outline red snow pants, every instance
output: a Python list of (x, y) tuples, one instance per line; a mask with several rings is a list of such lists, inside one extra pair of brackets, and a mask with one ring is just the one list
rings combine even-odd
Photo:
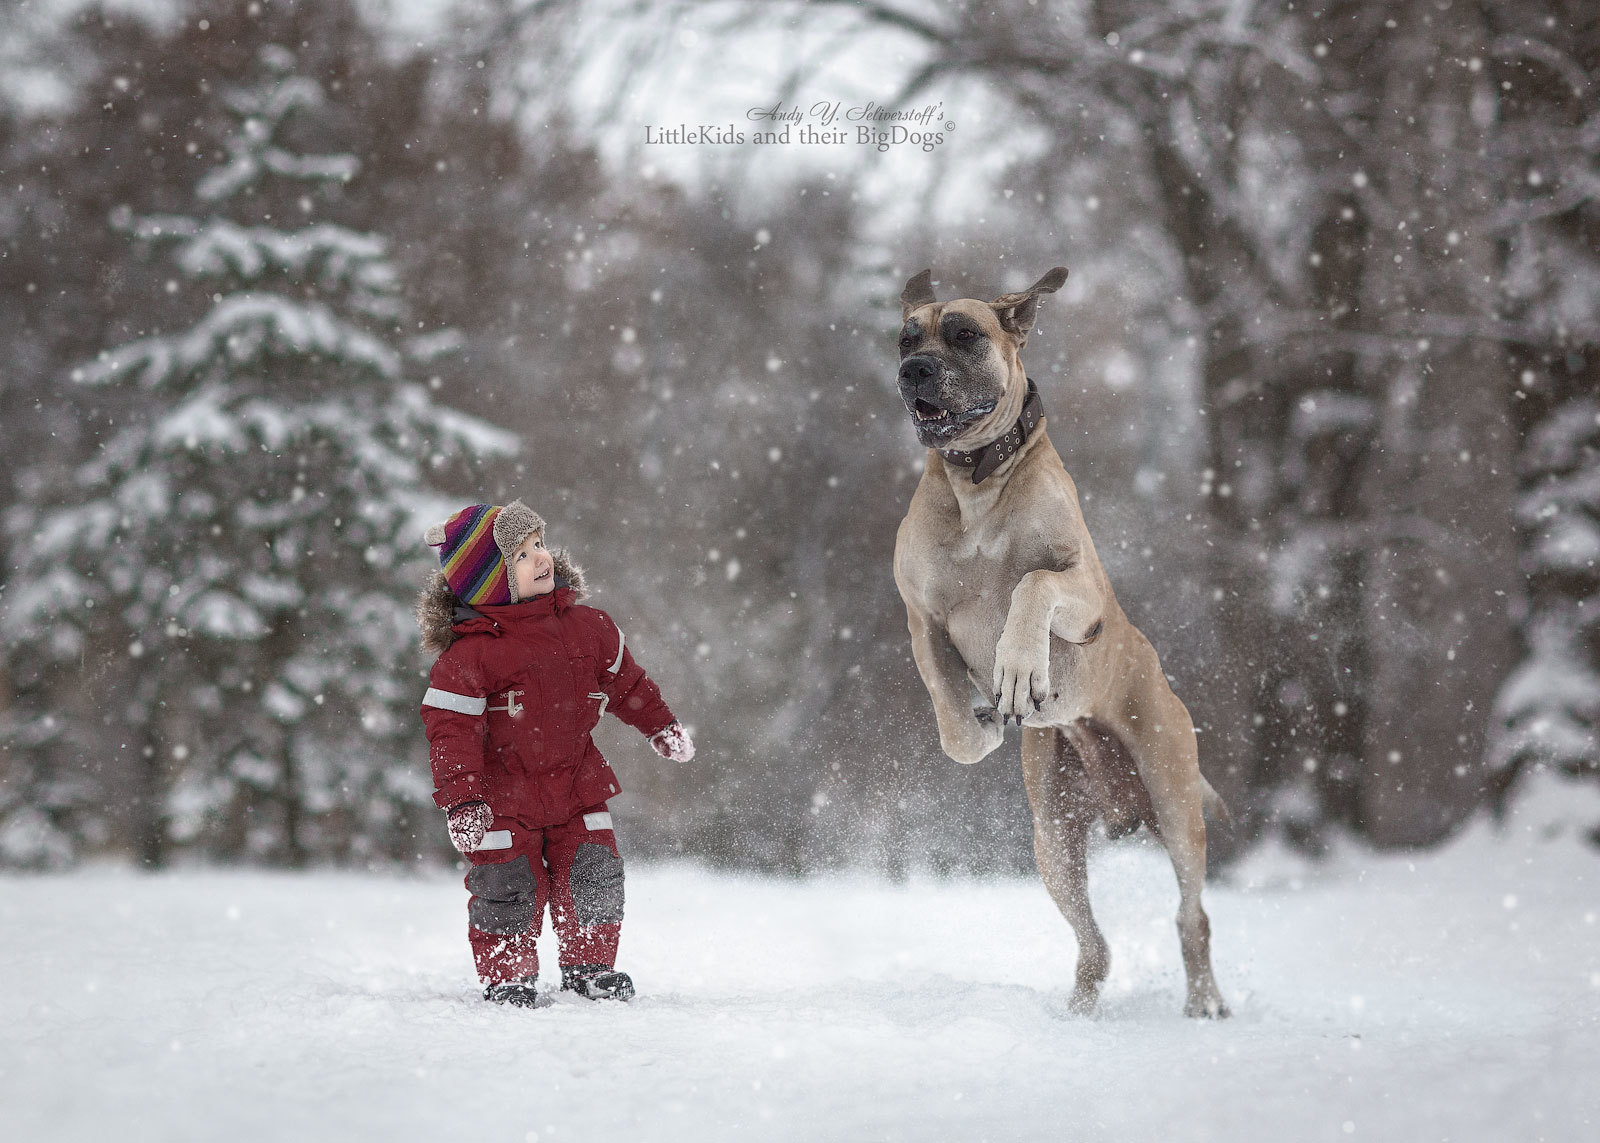
[(536, 944), (547, 905), (550, 910), (563, 966), (592, 965), (614, 966), (623, 914), (623, 867), (606, 805), (602, 802), (559, 825), (530, 830), (512, 819), (496, 818), (482, 845), (467, 858), (473, 863), (464, 883), (470, 892), (468, 933), (479, 978), (486, 985), (533, 977), (539, 969)]

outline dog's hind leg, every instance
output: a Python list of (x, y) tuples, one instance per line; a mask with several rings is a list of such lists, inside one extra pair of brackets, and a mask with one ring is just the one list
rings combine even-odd
[(1198, 798), (1170, 814), (1158, 803), (1157, 810), (1163, 837), (1176, 874), (1180, 892), (1180, 904), (1177, 922), (1187, 982), (1185, 1016), (1225, 1018), (1229, 1013), (1215, 980), (1211, 960), (1209, 919), (1201, 903), (1206, 864), (1206, 841), (1200, 803)]
[(1048, 728), (1023, 728), (1022, 756), (1025, 784), (1034, 818), (1034, 849), (1040, 874), (1050, 895), (1074, 931), (1079, 949), (1075, 986), (1070, 1003), (1073, 1010), (1083, 1014), (1093, 1010), (1110, 965), (1109, 948), (1094, 919), (1088, 891), (1086, 857), (1088, 832), (1096, 813), (1094, 798), (1084, 775), (1082, 763), (1063, 734)]
[(1162, 841), (1172, 863), (1181, 895), (1177, 923), (1187, 982), (1186, 1016), (1223, 1018), (1229, 1014), (1216, 983), (1211, 962), (1209, 920), (1201, 902), (1206, 870), (1206, 828), (1202, 812), (1206, 784), (1198, 768), (1198, 750), (1192, 722), (1179, 699), (1169, 693), (1144, 707), (1145, 721), (1138, 736), (1125, 731), (1119, 736), (1134, 756), (1141, 778), (1150, 794)]

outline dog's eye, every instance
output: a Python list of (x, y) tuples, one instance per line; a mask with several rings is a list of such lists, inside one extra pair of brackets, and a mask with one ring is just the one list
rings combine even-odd
[(978, 336), (977, 332), (969, 328), (962, 328), (955, 333), (955, 340), (959, 342), (969, 342)]
[(916, 339), (910, 335), (904, 335), (899, 340), (899, 346), (901, 350), (907, 350), (914, 346)]

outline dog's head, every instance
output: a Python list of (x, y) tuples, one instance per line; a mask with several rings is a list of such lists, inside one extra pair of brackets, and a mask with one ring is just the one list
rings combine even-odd
[(1026, 377), (1018, 356), (1034, 323), (1039, 296), (1058, 290), (1068, 277), (1066, 268), (1055, 267), (1024, 292), (1004, 294), (990, 303), (968, 298), (939, 303), (932, 290), (931, 271), (925, 270), (910, 279), (902, 293), (903, 321), (899, 341), (900, 354), (899, 387), (921, 444), (934, 449), (974, 449), (1004, 434), (1019, 417), (1026, 394)]

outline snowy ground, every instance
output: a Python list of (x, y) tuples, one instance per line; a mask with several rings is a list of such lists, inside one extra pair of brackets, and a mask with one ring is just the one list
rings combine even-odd
[(1218, 974), (1237, 1016), (1219, 1024), (1184, 1020), (1171, 877), (1159, 852), (1139, 844), (1108, 847), (1095, 860), (1092, 886), (1116, 965), (1097, 1018), (1075, 1018), (1066, 1010), (1075, 947), (1037, 881), (884, 883), (835, 877), (798, 884), (716, 875), (680, 866), (633, 870), (622, 960), (642, 989), (633, 1005), (597, 1005), (562, 997), (536, 1011), (493, 1008), (476, 999), (463, 932), (464, 896), (458, 880), (215, 872), (144, 876), (118, 871), (0, 879), (0, 1136), (20, 1141), (466, 1140), (475, 1143), (635, 1140), (1588, 1140), (1600, 1137), (1600, 856), (1574, 839), (1571, 822), (1600, 817), (1592, 792), (1548, 786), (1503, 836), (1480, 824), (1442, 851), (1412, 858), (1347, 851), (1315, 870), (1282, 855), (1261, 854), (1209, 892)]

